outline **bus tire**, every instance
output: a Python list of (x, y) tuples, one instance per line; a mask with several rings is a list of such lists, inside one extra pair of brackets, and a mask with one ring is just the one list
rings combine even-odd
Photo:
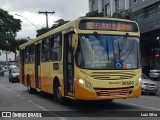
[(31, 77), (27, 76), (27, 87), (28, 91), (30, 94), (34, 93), (34, 90), (31, 86), (30, 82), (30, 78)]
[(55, 89), (54, 98), (57, 103), (58, 101), (58, 103), (63, 105), (66, 104), (66, 100), (65, 99), (62, 95), (62, 91), (59, 83), (56, 82)]

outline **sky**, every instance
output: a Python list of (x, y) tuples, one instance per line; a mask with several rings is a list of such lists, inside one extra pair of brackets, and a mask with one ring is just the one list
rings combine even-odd
[(36, 31), (39, 27), (40, 30), (42, 27), (46, 27), (46, 18), (45, 14), (38, 14), (39, 11), (45, 11), (52, 12), (54, 11), (56, 13), (48, 15), (48, 23), (50, 28), (54, 23), (55, 21), (59, 19), (70, 20), (70, 21), (82, 16), (86, 16), (84, 15), (89, 11), (88, 2), (90, 0), (0, 0), (0, 8), (4, 10), (8, 11), (9, 14), (14, 16), (14, 18), (19, 19), (22, 21), (22, 28), (17, 34), (17, 38), (21, 39), (22, 38), (28, 38), (26, 37), (35, 38), (36, 36)]

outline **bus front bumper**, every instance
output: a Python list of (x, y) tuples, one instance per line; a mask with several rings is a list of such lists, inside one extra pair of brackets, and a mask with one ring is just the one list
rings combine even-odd
[(77, 82), (75, 82), (75, 86), (76, 90), (75, 95), (75, 99), (82, 100), (104, 100), (119, 99), (134, 98), (139, 97), (141, 94), (141, 84), (140, 84), (135, 88), (125, 88), (119, 89), (121, 88), (113, 89), (106, 89), (102, 88), (98, 89), (92, 89), (92, 90), (85, 87), (86, 86), (81, 85)]

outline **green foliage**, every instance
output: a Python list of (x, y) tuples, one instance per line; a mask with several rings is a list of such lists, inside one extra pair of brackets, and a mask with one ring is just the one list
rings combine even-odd
[(116, 18), (125, 19), (129, 19), (130, 20), (132, 15), (132, 11), (130, 10), (121, 10), (117, 12), (115, 12), (113, 13), (112, 18)]
[(86, 17), (103, 17), (103, 13), (98, 13), (98, 11), (92, 11), (94, 12), (90, 12), (86, 13)]
[(117, 12), (114, 12), (112, 16), (112, 18), (118, 18), (122, 19), (123, 18), (121, 14)]
[(51, 29), (49, 28), (44, 28), (37, 30), (37, 34), (36, 37), (37, 37), (49, 31)]
[(60, 26), (69, 22), (70, 21), (65, 21), (62, 19), (60, 19), (56, 21), (55, 22), (51, 28), (52, 29), (54, 29)]
[(37, 34), (36, 37), (37, 37), (51, 30), (52, 29), (54, 29), (60, 26), (69, 22), (70, 21), (65, 21), (62, 19), (60, 19), (56, 21), (55, 22), (52, 26), (51, 28), (44, 28), (37, 30)]
[(0, 49), (10, 51), (16, 52), (12, 49), (15, 49), (13, 48), (16, 43), (15, 40), (16, 34), (20, 29), (21, 31), (21, 21), (18, 19), (13, 18), (13, 16), (8, 14), (8, 12), (4, 10), (0, 9)]

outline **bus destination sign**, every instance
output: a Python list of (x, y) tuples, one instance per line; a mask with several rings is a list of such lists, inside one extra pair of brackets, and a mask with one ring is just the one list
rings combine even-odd
[(117, 31), (132, 32), (138, 32), (138, 29), (136, 23), (132, 22), (119, 21), (109, 20), (82, 20), (80, 23), (79, 29), (80, 28), (82, 30), (102, 30), (113, 31)]

